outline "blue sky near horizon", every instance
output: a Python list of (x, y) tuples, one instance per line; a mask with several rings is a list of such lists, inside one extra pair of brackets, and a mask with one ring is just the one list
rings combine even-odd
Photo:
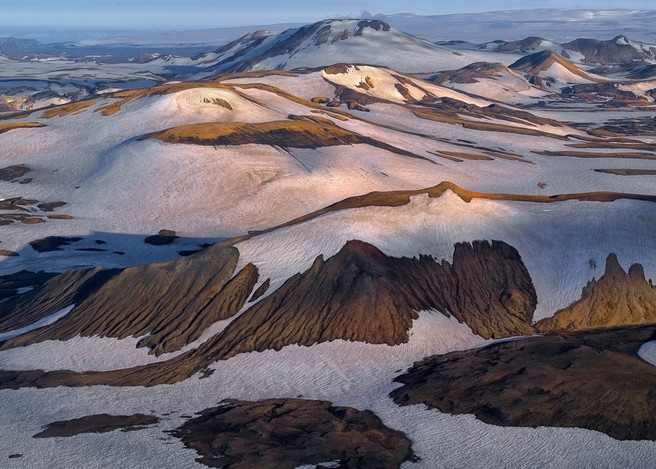
[[(601, 9), (618, 9), (617, 0), (470, 0), (466, 2), (459, 0), (354, 0), (247, 0), (235, 1), (203, 0), (0, 0), (0, 25), (16, 27), (27, 26), (126, 29), (140, 28), (147, 29), (189, 29), (297, 22), (310, 22), (333, 17), (358, 16), (364, 11), (374, 14), (411, 13), (426, 15), (481, 12), (499, 10), (550, 8)], [(619, 6), (624, 9), (655, 9), (653, 0), (624, 0)]]

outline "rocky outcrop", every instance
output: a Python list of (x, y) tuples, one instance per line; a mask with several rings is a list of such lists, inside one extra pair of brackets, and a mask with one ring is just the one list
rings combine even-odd
[(74, 419), (62, 421), (58, 421), (48, 424), (44, 430), (32, 436), (36, 438), (69, 437), (84, 433), (105, 433), (120, 429), (123, 431), (133, 431), (142, 429), (146, 426), (155, 424), (159, 422), (159, 418), (153, 415), (136, 414), (127, 416), (120, 415), (96, 414)]
[(17, 180), (33, 170), (25, 164), (18, 164), (16, 165), (9, 166), (0, 169), (0, 181), (12, 181)]
[[(21, 346), (46, 340), (67, 340), (78, 335), (122, 338), (146, 336), (138, 345), (149, 347), (155, 355), (178, 350), (199, 337), (215, 321), (231, 317), (244, 305), (258, 278), (257, 268), (249, 264), (233, 278), (239, 255), (236, 248), (213, 247), (195, 255), (166, 262), (133, 267), (122, 270), (108, 270), (70, 271), (52, 279), (41, 289), (28, 296), (22, 303), (13, 308), (10, 318), (14, 327), (16, 319), (31, 313), (29, 324), (49, 313), (73, 304), (75, 308), (59, 321), (6, 342), (2, 348)], [(39, 306), (47, 301), (49, 307)], [(4, 320), (0, 324), (6, 329)], [(32, 307), (40, 308), (35, 312)]]
[[(227, 359), (240, 353), (280, 349), (288, 344), (309, 345), (338, 339), (380, 344), (397, 345), (408, 341), (413, 319), (417, 318), (417, 311), (435, 309), (466, 323), (479, 336), (500, 338), (532, 333), (531, 318), (536, 303), (535, 292), (530, 277), (516, 250), (501, 241), (462, 243), (455, 245), (453, 265), (446, 261), (439, 263), (429, 255), (411, 259), (389, 257), (372, 245), (359, 241), (349, 241), (336, 255), (324, 261), (322, 255), (317, 258), (311, 268), (290, 278), (275, 292), (261, 299), (229, 324), (222, 332), (195, 349), (164, 362), (114, 371), (77, 373), (66, 371), (0, 371), (0, 388), (100, 385), (154, 385), (181, 381), (204, 369), (214, 361)], [(197, 288), (204, 271), (193, 259), (203, 254), (216, 273), (216, 257), (208, 254), (221, 247), (217, 245), (198, 254), (169, 263), (133, 268), (136, 275), (121, 273), (113, 278), (82, 305), (52, 325), (8, 341), (5, 346), (15, 346), (50, 337), (73, 337), (80, 333), (80, 323), (88, 334), (125, 335), (142, 327), (138, 332), (151, 331), (141, 345), (151, 346), (156, 353), (186, 343), (203, 330), (194, 321), (210, 324), (209, 318), (218, 319), (219, 315), (207, 316), (206, 312), (226, 310), (222, 302), (235, 297), (229, 291), (234, 287), (241, 295), (230, 311), (236, 312), (246, 299), (255, 282), (247, 267), (222, 288), (205, 309), (197, 309), (208, 301), (204, 293), (190, 293), (190, 276)], [(164, 294), (155, 290), (158, 280), (180, 279)], [(178, 276), (164, 275), (159, 269), (181, 269)], [(127, 298), (131, 292), (137, 293), (135, 302)], [(184, 298), (193, 301), (172, 306)], [(164, 329), (153, 327), (154, 323), (165, 325)], [(117, 291), (126, 297), (116, 300)], [(189, 311), (199, 311), (198, 319)], [(135, 272), (144, 273), (140, 281)], [(238, 287), (245, 282), (250, 288)], [(223, 255), (230, 257), (230, 248)]]
[(498, 338), (532, 333), (531, 319), (536, 303), (536, 294), (529, 275), (516, 250), (501, 241), (488, 242), (460, 243), (455, 246), (453, 265), (445, 261), (439, 263), (429, 255), (411, 259), (389, 257), (373, 245), (360, 241), (349, 241), (336, 255), (326, 260), (319, 256), (310, 269), (289, 279), (276, 291), (256, 304), (232, 322), (205, 352), (221, 360), (239, 353), (271, 349), (278, 350), (289, 344), (309, 345), (339, 339), (379, 344), (397, 345), (408, 341), (408, 332), (417, 316), (417, 311), (435, 309), (447, 315), (451, 314), (471, 327), (474, 332), (486, 338)]
[(494, 425), (534, 427), (542, 426), (577, 427), (599, 431), (617, 439), (656, 440), (656, 392), (656, 368), (639, 358), (636, 353), (642, 344), (656, 338), (656, 325), (642, 328), (538, 337), (501, 343), (478, 349), (431, 357), (415, 364), (408, 373), (395, 379), (404, 385), (390, 394), (398, 405), (422, 404), (452, 414), (473, 414), (483, 421)]
[(581, 298), (571, 305), (559, 311), (552, 317), (544, 319), (536, 324), (536, 329), (541, 332), (572, 331), (635, 325), (656, 324), (656, 287), (646, 280), (642, 264), (633, 264), (626, 273), (619, 263), (615, 254), (611, 254), (607, 257), (605, 272), (598, 280), (593, 279), (583, 289)]
[(309, 465), (321, 467), (321, 463), (338, 462), (340, 468), (399, 468), (404, 461), (416, 460), (411, 449), (411, 442), (402, 432), (390, 429), (371, 411), (361, 411), (348, 407), (336, 407), (325, 401), (297, 399), (271, 399), (257, 402), (232, 400), (224, 401), (223, 405), (203, 411), (200, 416), (190, 420), (171, 433), (183, 441), (186, 446), (194, 449), (202, 456), (196, 461), (211, 467), (233, 468), (250, 467), (266, 467), (288, 469)]

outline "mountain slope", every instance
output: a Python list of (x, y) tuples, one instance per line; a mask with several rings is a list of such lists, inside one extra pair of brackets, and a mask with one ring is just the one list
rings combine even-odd
[(565, 84), (574, 83), (597, 83), (605, 80), (600, 77), (596, 77), (576, 66), (559, 54), (552, 51), (546, 50), (523, 57), (510, 65), (511, 69), (524, 73), (533, 82), (540, 79), (545, 79), (546, 86), (554, 88), (561, 87)]
[(607, 65), (616, 64), (623, 65), (638, 61), (652, 62), (656, 61), (656, 45), (644, 43), (644, 42), (631, 40), (623, 35), (619, 35), (614, 38), (609, 40), (604, 40), (580, 38), (564, 44), (562, 46), (565, 52), (571, 55), (581, 54), (581, 63)]
[(379, 20), (326, 20), (277, 34), (263, 31), (244, 36), (222, 48), (198, 58), (202, 62), (215, 61), (197, 76), (204, 77), (220, 73), (251, 70), (313, 68), (339, 63), (359, 63), (391, 67), (399, 71), (410, 72), (431, 71), (457, 68), (477, 59), (490, 56), (480, 52), (462, 53), (455, 54), (450, 50), (402, 32)]

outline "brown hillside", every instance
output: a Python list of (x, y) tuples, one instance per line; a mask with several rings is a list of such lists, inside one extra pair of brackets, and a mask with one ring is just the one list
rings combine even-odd
[(44, 287), (28, 296), (27, 300), (13, 308), (10, 315), (0, 323), (7, 330), (14, 330), (19, 319), (23, 325), (27, 314), (31, 320), (28, 324), (46, 315), (71, 304), (77, 304), (72, 311), (55, 323), (5, 342), (3, 349), (49, 340), (67, 340), (79, 335), (121, 338), (147, 336), (138, 345), (150, 347), (152, 353), (159, 354), (178, 350), (199, 337), (204, 330), (215, 322), (232, 316), (243, 306), (257, 280), (257, 269), (249, 264), (233, 278), (239, 255), (236, 248), (224, 248), (210, 248), (195, 255), (166, 262), (109, 271), (69, 271), (48, 281)]
[(553, 65), (557, 64), (563, 67), (570, 72), (580, 77), (593, 82), (599, 82), (603, 80), (594, 77), (580, 68), (573, 64), (556, 52), (546, 50), (523, 57), (510, 65), (510, 69), (520, 71), (529, 76), (537, 76), (546, 71)]
[(401, 155), (430, 160), (403, 149), (397, 148), (369, 137), (346, 130), (338, 126), (328, 119), (320, 117), (298, 116), (291, 116), (289, 120), (258, 123), (230, 122), (217, 122), (185, 125), (146, 135), (140, 139), (158, 139), (169, 143), (182, 144), (213, 145), (235, 145), (256, 144), (269, 145), (284, 148), (316, 148), (330, 146), (360, 144), (368, 144)]

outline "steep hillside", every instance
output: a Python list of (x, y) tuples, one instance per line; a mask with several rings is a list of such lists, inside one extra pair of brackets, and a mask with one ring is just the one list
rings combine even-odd
[(549, 88), (558, 89), (565, 84), (574, 83), (594, 83), (603, 81), (603, 78), (594, 76), (575, 65), (556, 52), (545, 50), (524, 57), (511, 64), (510, 68), (524, 74), (532, 84), (539, 85)]
[(538, 330), (545, 332), (591, 330), (602, 328), (611, 328), (621, 326), (630, 326), (656, 323), (656, 289), (652, 284), (652, 280), (646, 281), (643, 266), (639, 264), (634, 264), (629, 268), (628, 273), (621, 267), (615, 254), (610, 254), (607, 259), (604, 274), (597, 280), (593, 280), (585, 286), (579, 300), (566, 308), (557, 312), (552, 318), (544, 319), (537, 324)]

